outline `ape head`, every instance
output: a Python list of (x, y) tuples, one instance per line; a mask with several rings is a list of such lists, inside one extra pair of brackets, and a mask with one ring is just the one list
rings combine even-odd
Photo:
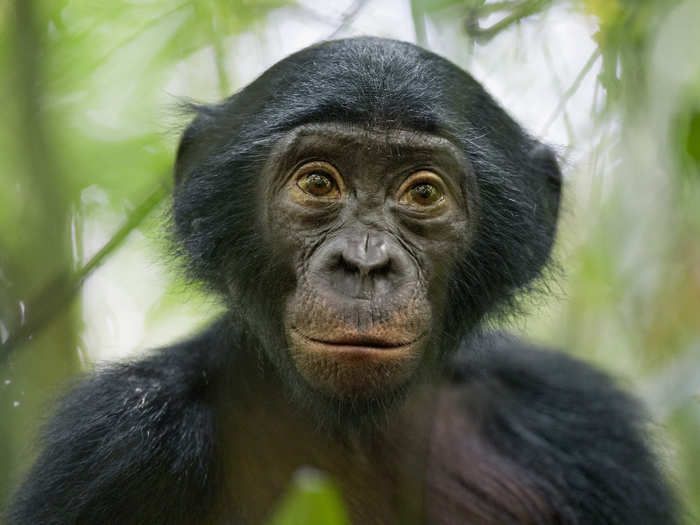
[(548, 260), (555, 230), (560, 192), (560, 171), (550, 150), (529, 136), (499, 107), (473, 78), (446, 60), (410, 44), (375, 38), (358, 38), (317, 44), (276, 63), (246, 88), (219, 104), (196, 107), (196, 117), (183, 134), (175, 166), (174, 228), (193, 274), (226, 298), (235, 319), (300, 400), (321, 399), (340, 405), (364, 406), (384, 404), (434, 367), (484, 316), (508, 306), (517, 292), (537, 277)]

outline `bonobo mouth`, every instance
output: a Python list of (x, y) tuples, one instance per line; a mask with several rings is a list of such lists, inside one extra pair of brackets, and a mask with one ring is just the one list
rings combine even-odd
[(361, 332), (352, 332), (334, 336), (332, 335), (322, 338), (306, 335), (297, 328), (293, 326), (292, 331), (301, 338), (309, 343), (329, 347), (329, 350), (362, 351), (362, 350), (377, 351), (399, 351), (404, 350), (416, 343), (426, 335), (423, 333), (410, 340), (398, 341), (372, 334)]
[(388, 337), (388, 333), (381, 334), (344, 329), (322, 334), (306, 335), (294, 326), (288, 330), (291, 353), (298, 371), (313, 386), (333, 396), (346, 398), (363, 397), (373, 398), (386, 392), (390, 391), (404, 383), (412, 376), (420, 360), (421, 350), (427, 332), (410, 339), (406, 337)]

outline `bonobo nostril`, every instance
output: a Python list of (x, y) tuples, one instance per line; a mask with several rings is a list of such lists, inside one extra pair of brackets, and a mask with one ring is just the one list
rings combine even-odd
[(390, 263), (389, 248), (385, 239), (381, 237), (368, 234), (363, 239), (355, 241), (349, 241), (344, 245), (340, 255), (343, 267), (352, 272), (358, 272), (362, 275), (369, 275), (369, 274), (388, 270)]

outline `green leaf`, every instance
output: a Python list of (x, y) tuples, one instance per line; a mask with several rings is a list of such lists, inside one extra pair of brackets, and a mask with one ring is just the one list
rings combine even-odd
[(685, 144), (685, 152), (696, 165), (696, 166), (700, 167), (700, 111), (695, 111), (690, 118), (686, 135)]
[(333, 484), (321, 473), (308, 467), (298, 471), (288, 493), (283, 499), (281, 504), (270, 521), (268, 525), (346, 525), (350, 523), (340, 494)]

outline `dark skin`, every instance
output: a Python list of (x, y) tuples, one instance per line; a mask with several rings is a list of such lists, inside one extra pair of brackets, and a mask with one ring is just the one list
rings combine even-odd
[(223, 402), (225, 416), (220, 441), (228, 444), (225, 456), (226, 492), (224, 507), (228, 507), (224, 513), (235, 513), (246, 523), (263, 523), (274, 509), (297, 474), (311, 468), (323, 472), (337, 482), (354, 523), (396, 523), (402, 511), (419, 517), (430, 425), (426, 423), (433, 418), (416, 417), (430, 413), (426, 408), (434, 404), (433, 393), (417, 392), (399, 409), (389, 417), (382, 431), (370, 434), (348, 434), (342, 437), (319, 431), (317, 419), (295, 406), (285, 394), (285, 390), (271, 374), (268, 382), (257, 383), (254, 390), (239, 389), (236, 403)]
[(423, 361), (432, 358), (430, 348), (440, 336), (430, 331), (438, 325), (445, 306), (445, 281), (457, 256), (455, 248), (469, 238), (469, 215), (476, 213), (463, 184), (469, 170), (465, 159), (449, 141), (437, 137), (400, 130), (384, 132), (328, 124), (298, 128), (276, 146), (265, 169), (263, 180), (265, 230), (270, 242), (281, 247), (294, 274), (296, 286), (285, 300), (284, 329), (294, 367), (310, 385), (330, 395), (349, 398), (383, 396), (411, 381)]

